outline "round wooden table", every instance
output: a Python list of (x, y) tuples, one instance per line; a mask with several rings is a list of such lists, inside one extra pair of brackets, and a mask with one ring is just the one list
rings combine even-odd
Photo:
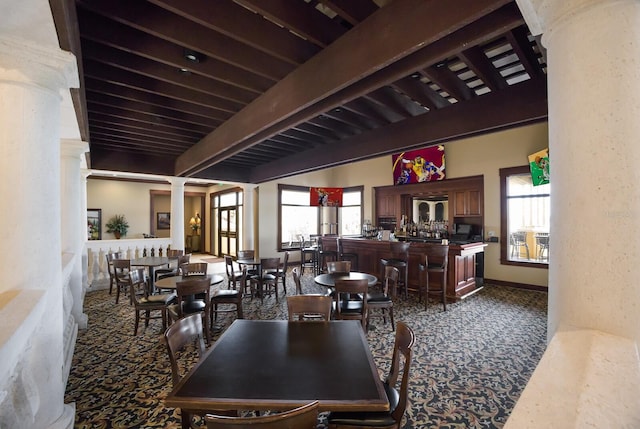
[(376, 284), (378, 280), (376, 276), (367, 273), (359, 272), (353, 272), (348, 273), (334, 273), (330, 274), (326, 273), (318, 275), (314, 278), (315, 282), (320, 285), (331, 288), (335, 287), (336, 280), (357, 280), (366, 279), (368, 283), (368, 286), (372, 286)]
[[(161, 289), (176, 289), (177, 283), (186, 280), (200, 278), (203, 276), (172, 276), (159, 279), (155, 282), (156, 288)], [(206, 277), (210, 278), (210, 284), (215, 285), (223, 282), (225, 278), (221, 275), (217, 274), (207, 274)]]

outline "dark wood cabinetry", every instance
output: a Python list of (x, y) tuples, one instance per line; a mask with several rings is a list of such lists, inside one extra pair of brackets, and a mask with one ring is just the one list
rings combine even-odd
[(457, 224), (469, 224), (473, 226), (472, 235), (482, 235), (483, 227), (483, 191), (484, 185), (483, 176), (474, 176), (465, 178), (447, 179), (441, 181), (417, 183), (405, 185), (375, 187), (375, 214), (374, 221), (376, 226), (380, 226), (384, 229), (393, 229), (400, 226), (402, 215), (405, 215), (408, 220), (412, 219), (413, 200), (416, 199), (436, 197), (448, 202), (449, 210), (445, 215), (450, 228), (449, 233), (454, 234), (453, 226)]
[(450, 201), (453, 200), (453, 216), (481, 216), (482, 214), (481, 208), (482, 204), (481, 190), (477, 189), (469, 189), (467, 190), (459, 190), (453, 192), (453, 198), (450, 197)]
[[(483, 252), (487, 244), (479, 243), (469, 243), (471, 244), (449, 246), (449, 264), (447, 274), (447, 300), (456, 301), (473, 292), (479, 287), (476, 283), (475, 256), (478, 252)], [(348, 238), (341, 238), (344, 252), (358, 254), (358, 271), (366, 272), (375, 275), (381, 280), (383, 276), (382, 266), (380, 262), (380, 258), (387, 258), (391, 256), (389, 241), (381, 241), (368, 239)], [(409, 251), (409, 290), (416, 293), (419, 289), (420, 281), (419, 264), (424, 262), (424, 254), (430, 254), (430, 249), (439, 244), (412, 242)], [(440, 281), (435, 276), (430, 280), (435, 282)]]

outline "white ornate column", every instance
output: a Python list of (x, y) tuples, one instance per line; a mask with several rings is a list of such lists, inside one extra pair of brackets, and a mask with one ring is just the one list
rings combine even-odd
[(256, 200), (258, 197), (256, 190), (257, 186), (250, 184), (242, 184), (243, 192), (243, 208), (242, 231), (241, 249), (252, 249), (256, 250), (258, 256), (259, 252), (255, 238), (256, 233), (255, 229), (257, 224), (255, 221), (256, 215), (258, 217)]
[(640, 230), (640, 189), (637, 172), (640, 161), (640, 84), (640, 3), (636, 0), (517, 0), (533, 35), (543, 34), (542, 43), (547, 50), (548, 78), (549, 143), (551, 166), (551, 208), (548, 327), (548, 347), (505, 425), (505, 429), (612, 427), (640, 427), (640, 415), (637, 398), (640, 394), (640, 368), (638, 360), (638, 343), (640, 339), (640, 295), (637, 280), (640, 275), (640, 242), (637, 237)]
[(185, 236), (184, 213), (184, 186), (187, 180), (187, 179), (179, 177), (173, 177), (168, 179), (171, 184), (171, 221), (170, 225), (171, 243), (171, 249), (178, 250), (185, 250)]
[(542, 0), (536, 1), (519, 1), (520, 7), (527, 12), (526, 21), (543, 33), (542, 42), (547, 49), (549, 109), (549, 140), (552, 169), (552, 207), (549, 279), (549, 339), (557, 331), (576, 327), (596, 329), (640, 341), (640, 297), (636, 280), (640, 277), (640, 242), (635, 238), (640, 228), (640, 189), (637, 172), (640, 161), (640, 84), (640, 2), (633, 0)]
[(0, 426), (15, 428), (40, 427), (72, 427), (75, 407), (64, 405), (64, 329), (62, 284), (60, 184), (60, 91), (78, 85), (76, 62), (72, 55), (59, 49), (19, 39), (0, 36), (0, 146), (4, 150), (0, 159), (0, 194), (5, 202), (0, 209), (0, 251), (13, 257), (0, 259), (0, 270), (5, 274), (0, 286), (0, 295), (3, 299), (0, 314)]
[(62, 229), (61, 233), (63, 253), (67, 253), (72, 259), (72, 265), (69, 283), (69, 287), (73, 301), (71, 312), (80, 329), (86, 329), (87, 323), (87, 315), (83, 313), (84, 290), (82, 279), (83, 274), (82, 255), (85, 242), (87, 238), (86, 229), (87, 229), (86, 214), (82, 215), (81, 165), (82, 161), (81, 157), (90, 150), (88, 144), (80, 140), (62, 139), (61, 144), (61, 186), (62, 192), (61, 209)]

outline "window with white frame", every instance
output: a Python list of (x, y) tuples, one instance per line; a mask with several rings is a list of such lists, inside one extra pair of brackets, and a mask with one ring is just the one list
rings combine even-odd
[[(278, 216), (279, 240), (281, 248), (294, 247), (299, 245), (301, 234), (307, 241), (311, 235), (321, 234), (322, 216), (321, 207), (310, 206), (310, 187), (278, 184), (279, 196)], [(339, 234), (345, 236), (360, 236), (363, 213), (363, 186), (343, 188), (343, 206), (338, 209)], [(329, 223), (329, 219), (324, 219)]]
[(528, 166), (510, 168), (500, 169), (501, 189), (501, 213), (503, 221), (501, 227), (501, 260), (503, 264), (548, 266), (549, 261), (550, 201), (551, 184), (533, 186), (530, 170)]
[(343, 205), (339, 209), (339, 216), (340, 230), (339, 234), (342, 236), (359, 236), (362, 234), (363, 200), (363, 186), (359, 186), (357, 187), (345, 188), (343, 191)]

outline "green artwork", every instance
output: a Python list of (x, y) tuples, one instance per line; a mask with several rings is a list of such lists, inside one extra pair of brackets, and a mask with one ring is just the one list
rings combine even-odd
[(550, 175), (549, 152), (548, 148), (528, 156), (533, 186), (536, 186), (550, 183)]

